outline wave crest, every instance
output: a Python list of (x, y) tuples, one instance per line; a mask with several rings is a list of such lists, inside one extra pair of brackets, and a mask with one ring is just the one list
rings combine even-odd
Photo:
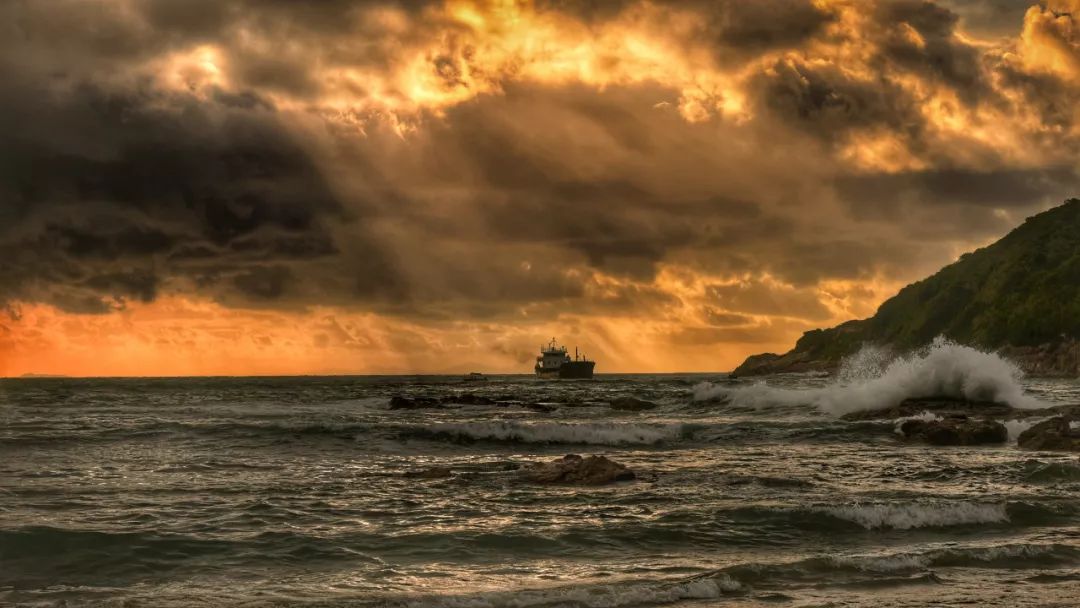
[(855, 523), (869, 530), (885, 528), (901, 530), (929, 527), (937, 527), (986, 523), (1002, 523), (1010, 521), (1006, 503), (958, 503), (924, 503), (851, 505), (821, 508), (821, 512), (837, 518)]
[(724, 399), (737, 406), (757, 408), (807, 405), (835, 415), (892, 407), (909, 398), (948, 397), (977, 402), (1004, 403), (1016, 408), (1032, 409), (1046, 407), (1042, 402), (1025, 393), (1021, 384), (1022, 372), (1012, 363), (998, 355), (938, 338), (932, 344), (909, 355), (893, 358), (886, 364), (883, 350), (867, 346), (859, 353), (845, 360), (833, 383), (825, 387), (797, 390), (772, 387), (762, 382), (750, 386), (732, 387), (703, 383), (694, 388), (695, 400)]

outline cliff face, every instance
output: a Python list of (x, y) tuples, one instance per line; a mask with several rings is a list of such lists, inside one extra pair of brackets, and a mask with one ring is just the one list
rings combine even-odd
[(881, 305), (875, 315), (869, 319), (850, 321), (833, 328), (807, 331), (789, 353), (753, 355), (732, 373), (738, 375), (835, 370), (842, 358), (857, 351), (864, 343), (887, 345), (902, 351), (924, 345), (940, 335), (964, 344), (1000, 351), (1032, 375), (1080, 376), (1080, 199), (1070, 199), (1060, 206), (1034, 216), (994, 244), (966, 255), (927, 279), (909, 285)]

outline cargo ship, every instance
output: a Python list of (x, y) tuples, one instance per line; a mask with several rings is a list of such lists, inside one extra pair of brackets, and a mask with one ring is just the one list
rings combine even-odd
[(541, 354), (536, 358), (535, 373), (538, 378), (577, 379), (592, 379), (595, 362), (588, 360), (583, 354), (579, 355), (576, 346), (574, 358), (570, 358), (566, 346), (559, 346), (554, 338), (545, 346), (541, 346)]

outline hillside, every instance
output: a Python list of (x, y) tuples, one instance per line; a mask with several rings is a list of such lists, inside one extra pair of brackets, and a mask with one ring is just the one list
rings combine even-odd
[(750, 357), (732, 373), (739, 375), (835, 369), (843, 357), (854, 352), (864, 343), (887, 345), (901, 351), (925, 345), (940, 335), (964, 344), (1001, 351), (1030, 373), (1045, 375), (1080, 375), (1080, 199), (1070, 199), (1060, 206), (1034, 216), (990, 246), (968, 253), (927, 279), (909, 285), (881, 305), (873, 317), (847, 322), (833, 328), (807, 331), (791, 351), (783, 355), (765, 354)]

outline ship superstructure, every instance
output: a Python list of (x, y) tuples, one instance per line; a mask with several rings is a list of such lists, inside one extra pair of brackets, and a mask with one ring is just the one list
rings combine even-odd
[(540, 355), (536, 358), (535, 373), (540, 378), (577, 379), (592, 379), (595, 362), (589, 360), (575, 348), (574, 358), (570, 357), (566, 347), (558, 345), (557, 340), (553, 339), (545, 346), (541, 346)]

